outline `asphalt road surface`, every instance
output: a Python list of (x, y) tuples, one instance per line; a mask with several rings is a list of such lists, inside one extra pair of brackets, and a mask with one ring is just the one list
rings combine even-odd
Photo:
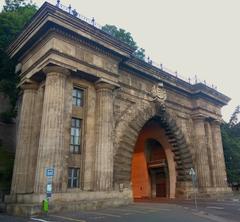
[(37, 216), (29, 218), (15, 217), (9, 216), (4, 214), (0, 214), (0, 222), (32, 222), (36, 221), (43, 222), (118, 222), (122, 221), (141, 222), (157, 222), (161, 221), (166, 222), (214, 222), (240, 222), (240, 203), (239, 199), (232, 199), (230, 200), (198, 200), (198, 205), (196, 210), (194, 201), (190, 200), (184, 200), (170, 201), (167, 203), (135, 203), (127, 206), (107, 208), (93, 211), (83, 211), (67, 213), (53, 213), (46, 216)]

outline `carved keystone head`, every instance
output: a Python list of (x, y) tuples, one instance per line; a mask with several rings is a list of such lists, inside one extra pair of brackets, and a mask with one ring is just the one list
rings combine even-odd
[(167, 97), (166, 91), (163, 86), (163, 83), (158, 83), (154, 85), (153, 84), (152, 90), (151, 88), (150, 94), (153, 99), (151, 100), (157, 103), (159, 103), (159, 105), (164, 105), (165, 101)]

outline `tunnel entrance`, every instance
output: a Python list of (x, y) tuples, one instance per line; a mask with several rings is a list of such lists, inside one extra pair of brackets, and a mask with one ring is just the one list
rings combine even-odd
[(160, 143), (157, 140), (153, 139), (149, 139), (146, 141), (145, 148), (145, 152), (147, 164), (147, 166), (150, 178), (151, 188), (151, 197), (167, 197), (168, 183), (168, 170), (166, 158), (164, 150)]
[(144, 126), (140, 132), (135, 146), (133, 155), (131, 176), (133, 195), (134, 199), (170, 198), (175, 198), (176, 180), (176, 173), (175, 168), (174, 155), (171, 149), (171, 145), (168, 141), (164, 128), (155, 120), (149, 120)]

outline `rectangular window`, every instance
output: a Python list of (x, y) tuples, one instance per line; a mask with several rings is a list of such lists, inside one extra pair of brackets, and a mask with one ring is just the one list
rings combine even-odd
[(68, 168), (68, 188), (78, 188), (79, 186), (79, 175), (80, 169), (78, 168)]
[(81, 121), (82, 123), (81, 119), (73, 118), (72, 117), (71, 124), (71, 135), (70, 148), (70, 152), (75, 154), (79, 154), (80, 153), (81, 141)]
[(78, 88), (73, 88), (72, 95), (72, 102), (74, 106), (82, 107), (83, 105), (83, 90), (82, 90)]

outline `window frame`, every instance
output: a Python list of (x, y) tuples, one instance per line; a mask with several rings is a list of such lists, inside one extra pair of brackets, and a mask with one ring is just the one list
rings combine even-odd
[[(80, 88), (81, 87), (74, 86), (72, 90), (72, 105), (76, 107), (83, 107), (84, 105), (84, 100), (85, 100), (84, 96), (85, 92), (84, 89)], [(74, 94), (74, 90), (79, 91), (80, 93), (79, 95), (81, 95), (80, 97), (78, 96), (77, 91), (75, 96)], [(80, 101), (79, 104), (78, 106), (78, 101)]]
[[(83, 120), (79, 118), (73, 117), (71, 119), (70, 137), (69, 152), (72, 154), (81, 154), (82, 144), (82, 130)], [(77, 128), (79, 130), (78, 135), (78, 136), (76, 134), (72, 134), (72, 131), (76, 132)], [(76, 137), (78, 137), (78, 138), (79, 143), (77, 144), (74, 143)], [(77, 126), (76, 120), (80, 121), (79, 122), (79, 126)], [(73, 124), (73, 121), (75, 121), (75, 124)]]
[[(79, 188), (80, 186), (80, 168), (78, 167), (68, 167), (68, 176), (67, 187), (68, 189), (72, 189)], [(71, 170), (71, 175), (69, 175), (69, 173)], [(77, 173), (76, 177), (75, 174), (75, 173)], [(77, 183), (76, 184), (76, 185), (73, 184)]]

